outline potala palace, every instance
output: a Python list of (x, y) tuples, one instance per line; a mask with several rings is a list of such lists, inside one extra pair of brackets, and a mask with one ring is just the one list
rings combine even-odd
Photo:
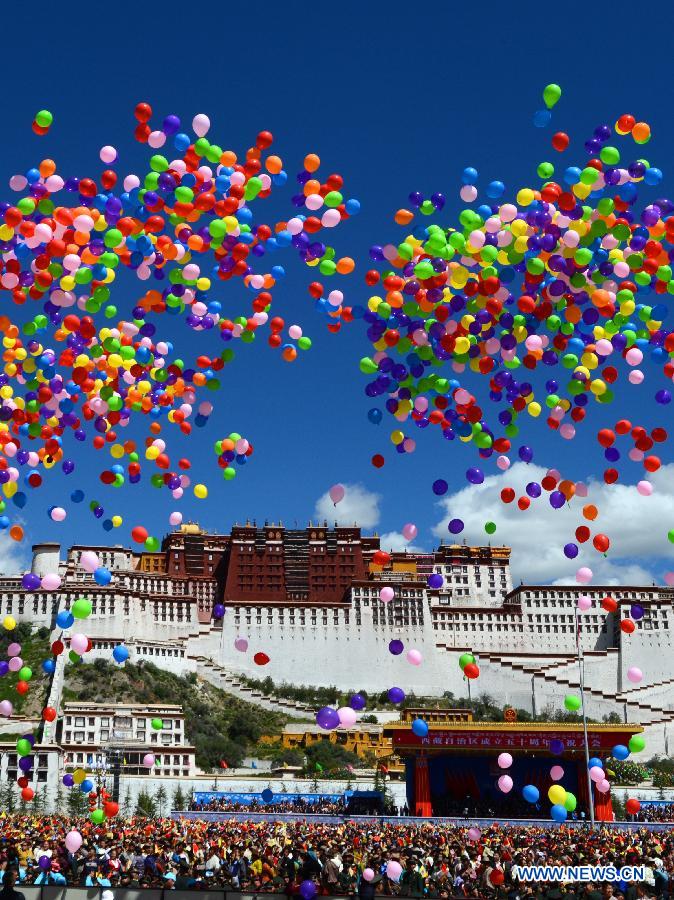
[[(0, 578), (1, 614), (55, 629), (56, 614), (84, 595), (93, 601), (93, 613), (85, 625), (94, 647), (88, 656), (109, 658), (116, 643), (125, 642), (132, 661), (146, 659), (179, 674), (194, 672), (229, 691), (265, 705), (266, 700), (242, 684), (236, 676), (271, 677), (274, 681), (380, 692), (396, 684), (419, 695), (438, 696), (450, 690), (458, 699), (468, 693), (458, 662), (461, 652), (472, 651), (478, 658), (481, 676), (472, 686), (473, 694), (488, 693), (501, 702), (538, 713), (547, 707), (562, 708), (565, 695), (578, 690), (579, 675), (576, 650), (576, 617), (585, 661), (586, 707), (589, 716), (599, 719), (611, 713), (646, 726), (647, 754), (669, 753), (669, 737), (674, 735), (674, 658), (670, 625), (674, 620), (674, 590), (661, 587), (559, 587), (511, 584), (509, 548), (442, 545), (432, 553), (393, 553), (382, 567), (373, 561), (380, 539), (363, 535), (358, 527), (314, 525), (302, 529), (250, 524), (233, 526), (229, 534), (210, 534), (189, 523), (165, 538), (160, 552), (135, 552), (120, 546), (72, 546), (64, 556), (58, 544), (44, 543), (33, 547), (32, 571), (39, 576), (58, 571), (63, 581), (57, 592), (23, 590), (20, 575)], [(101, 588), (77, 562), (86, 549), (94, 550), (114, 575), (110, 585)], [(423, 665), (415, 666), (388, 651), (394, 637), (423, 654)], [(645, 611), (633, 634), (623, 634), (618, 625), (635, 602)], [(58, 708), (66, 655), (59, 656), (48, 703)], [(577, 597), (583, 592), (594, 599), (592, 610), (577, 614)], [(625, 676), (631, 665), (643, 669), (643, 681), (635, 686)], [(432, 572), (443, 574), (443, 588), (430, 591), (426, 581)], [(619, 603), (616, 613), (605, 613), (599, 603), (608, 594)], [(385, 605), (378, 597), (383, 585), (394, 587), (394, 599)], [(215, 622), (211, 611), (217, 602), (227, 607), (224, 619)], [(271, 659), (262, 669), (252, 661), (258, 651)], [(245, 653), (234, 648), (237, 636), (249, 641)], [(294, 707), (274, 699), (276, 708)], [(48, 724), (43, 740), (51, 739)]]

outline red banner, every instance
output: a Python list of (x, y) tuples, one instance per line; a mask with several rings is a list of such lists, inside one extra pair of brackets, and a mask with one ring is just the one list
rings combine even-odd
[[(541, 731), (477, 730), (444, 730), (430, 731), (426, 737), (419, 737), (409, 729), (393, 731), (393, 748), (410, 747), (433, 749), (451, 748), (456, 749), (487, 749), (500, 750), (523, 749), (548, 751), (551, 740), (561, 740), (566, 750), (582, 749), (585, 745), (582, 731), (575, 732), (561, 731)], [(618, 744), (627, 745), (633, 733), (614, 731), (594, 731), (590, 728), (587, 733), (590, 750), (607, 751)]]

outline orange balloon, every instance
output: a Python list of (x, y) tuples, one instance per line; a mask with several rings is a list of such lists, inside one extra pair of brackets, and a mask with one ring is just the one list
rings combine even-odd
[(591, 504), (587, 504), (583, 509), (583, 516), (590, 521), (594, 521), (598, 515), (598, 511), (597, 507)]
[(353, 259), (349, 257), (343, 257), (338, 260), (336, 265), (336, 269), (338, 273), (343, 275), (352, 273), (355, 267), (355, 263)]
[(18, 542), (22, 540), (24, 536), (24, 533), (22, 527), (18, 525), (13, 525), (9, 531), (10, 537), (14, 540)]
[(320, 158), (315, 154), (308, 154), (304, 160), (304, 167), (306, 171), (311, 172), (315, 172), (319, 168), (320, 164)]
[(558, 490), (564, 494), (564, 495), (568, 502), (575, 494), (575, 484), (568, 480), (564, 480), (559, 483)]

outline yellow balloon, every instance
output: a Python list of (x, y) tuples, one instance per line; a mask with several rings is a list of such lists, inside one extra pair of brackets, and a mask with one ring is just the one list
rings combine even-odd
[(16, 628), (17, 623), (14, 617), (7, 615), (3, 620), (3, 626), (6, 630), (10, 631)]
[(73, 781), (77, 784), (81, 784), (86, 778), (86, 771), (78, 767), (73, 773)]
[(195, 496), (199, 499), (205, 499), (208, 495), (208, 491), (207, 487), (203, 484), (196, 484), (194, 488), (194, 492)]
[(564, 804), (566, 797), (566, 791), (560, 784), (553, 784), (548, 791), (548, 798), (553, 805), (557, 804), (562, 805)]

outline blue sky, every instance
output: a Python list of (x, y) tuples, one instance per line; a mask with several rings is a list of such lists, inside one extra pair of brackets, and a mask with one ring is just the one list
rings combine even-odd
[[(458, 196), (462, 169), (470, 164), (480, 172), (479, 187), (498, 177), (509, 191), (534, 182), (537, 163), (558, 158), (548, 143), (554, 130), (568, 131), (578, 152), (565, 154), (567, 165), (587, 157), (581, 145), (598, 123), (612, 124), (625, 111), (651, 123), (654, 133), (647, 156), (665, 171), (665, 194), (674, 126), (668, 101), (669, 61), (653, 49), (652, 33), (635, 27), (627, 37), (621, 17), (602, 16), (601, 24), (586, 25), (582, 4), (569, 3), (552, 20), (539, 4), (489, 5), (482, 14), (466, 6), (443, 4), (418, 12), (399, 4), (341, 2), (337, 5), (291, 3), (196, 8), (170, 4), (159, 7), (136, 4), (130, 17), (118, 8), (103, 8), (98, 18), (91, 7), (73, 2), (40, 25), (31, 6), (12, 10), (2, 58), (6, 79), (0, 164), (0, 184), (49, 156), (56, 160), (62, 175), (99, 174), (98, 148), (111, 143), (120, 151), (119, 173), (140, 172), (146, 150), (133, 140), (133, 108), (139, 100), (150, 102), (158, 122), (172, 112), (189, 122), (198, 111), (211, 117), (211, 137), (224, 147), (243, 152), (262, 128), (274, 132), (276, 150), (293, 176), (308, 150), (321, 155), (324, 173), (338, 171), (345, 177), (345, 195), (359, 198), (363, 211), (333, 233), (337, 249), (359, 261), (355, 275), (329, 284), (344, 290), (349, 304), (365, 303), (370, 293), (362, 281), (369, 245), (402, 237), (391, 216), (413, 190), (445, 193), (448, 200), (440, 222), (452, 223), (463, 205)], [(371, 426), (358, 361), (369, 352), (363, 324), (356, 322), (336, 336), (328, 333), (305, 288), (312, 273), (287, 253), (288, 277), (275, 293), (274, 312), (302, 325), (314, 348), (289, 366), (261, 340), (250, 346), (238, 343), (208, 426), (184, 441), (171, 432), (171, 454), (191, 457), (195, 479), (209, 484), (210, 499), (200, 503), (189, 492), (177, 506), (168, 493), (149, 487), (150, 466), (145, 464), (143, 484), (116, 491), (99, 483), (98, 474), (108, 460), (85, 445), (77, 445), (75, 474), (48, 479), (22, 512), (29, 542), (41, 539), (129, 543), (129, 528), (141, 523), (159, 537), (168, 529), (168, 513), (175, 508), (214, 531), (251, 517), (305, 524), (332, 483), (350, 485), (343, 510), (385, 533), (398, 532), (407, 521), (418, 524), (420, 546), (432, 547), (449, 513), (430, 490), (435, 478), (446, 478), (452, 495), (466, 486), (464, 472), (476, 459), (473, 448), (443, 441), (432, 429), (417, 434), (417, 453), (400, 457), (392, 452), (388, 422)], [(652, 401), (657, 378), (651, 369), (652, 389), (620, 390), (612, 407), (596, 407), (575, 442), (560, 441), (539, 418), (521, 440), (534, 446), (536, 465), (561, 468), (573, 480), (600, 475), (606, 465), (593, 435), (623, 415), (648, 426), (667, 424), (668, 413)], [(631, 577), (662, 576), (669, 552), (664, 522), (649, 554), (640, 543), (626, 542), (619, 561)], [(254, 443), (255, 455), (233, 483), (222, 482), (212, 444), (235, 429)], [(157, 321), (163, 333), (195, 354), (219, 352), (217, 336), (196, 335), (174, 322)], [(533, 113), (542, 107), (541, 90), (551, 80), (562, 84), (563, 96), (547, 129), (533, 128)], [(107, 535), (87, 508), (92, 499), (125, 519), (123, 527)], [(55, 120), (48, 137), (36, 138), (29, 125), (40, 108), (51, 109)], [(135, 284), (124, 278), (114, 299), (121, 312), (133, 307)], [(523, 532), (510, 516), (493, 540), (518, 544)], [(239, 311), (249, 299), (231, 283), (220, 295)], [(69, 518), (58, 526), (45, 513), (52, 504), (67, 505)], [(528, 525), (541, 545), (546, 541), (544, 523), (531, 516)], [(460, 505), (474, 506), (472, 495), (453, 499), (452, 514), (461, 515)], [(375, 471), (369, 460), (377, 451), (386, 454), (387, 466)], [(85, 492), (86, 502), (75, 507), (67, 497), (77, 487)], [(549, 578), (565, 575), (554, 558)], [(616, 520), (605, 528), (618, 536), (622, 524)], [(466, 537), (480, 537), (478, 522)], [(624, 479), (637, 480), (636, 466)], [(648, 521), (648, 509), (634, 512)]]

